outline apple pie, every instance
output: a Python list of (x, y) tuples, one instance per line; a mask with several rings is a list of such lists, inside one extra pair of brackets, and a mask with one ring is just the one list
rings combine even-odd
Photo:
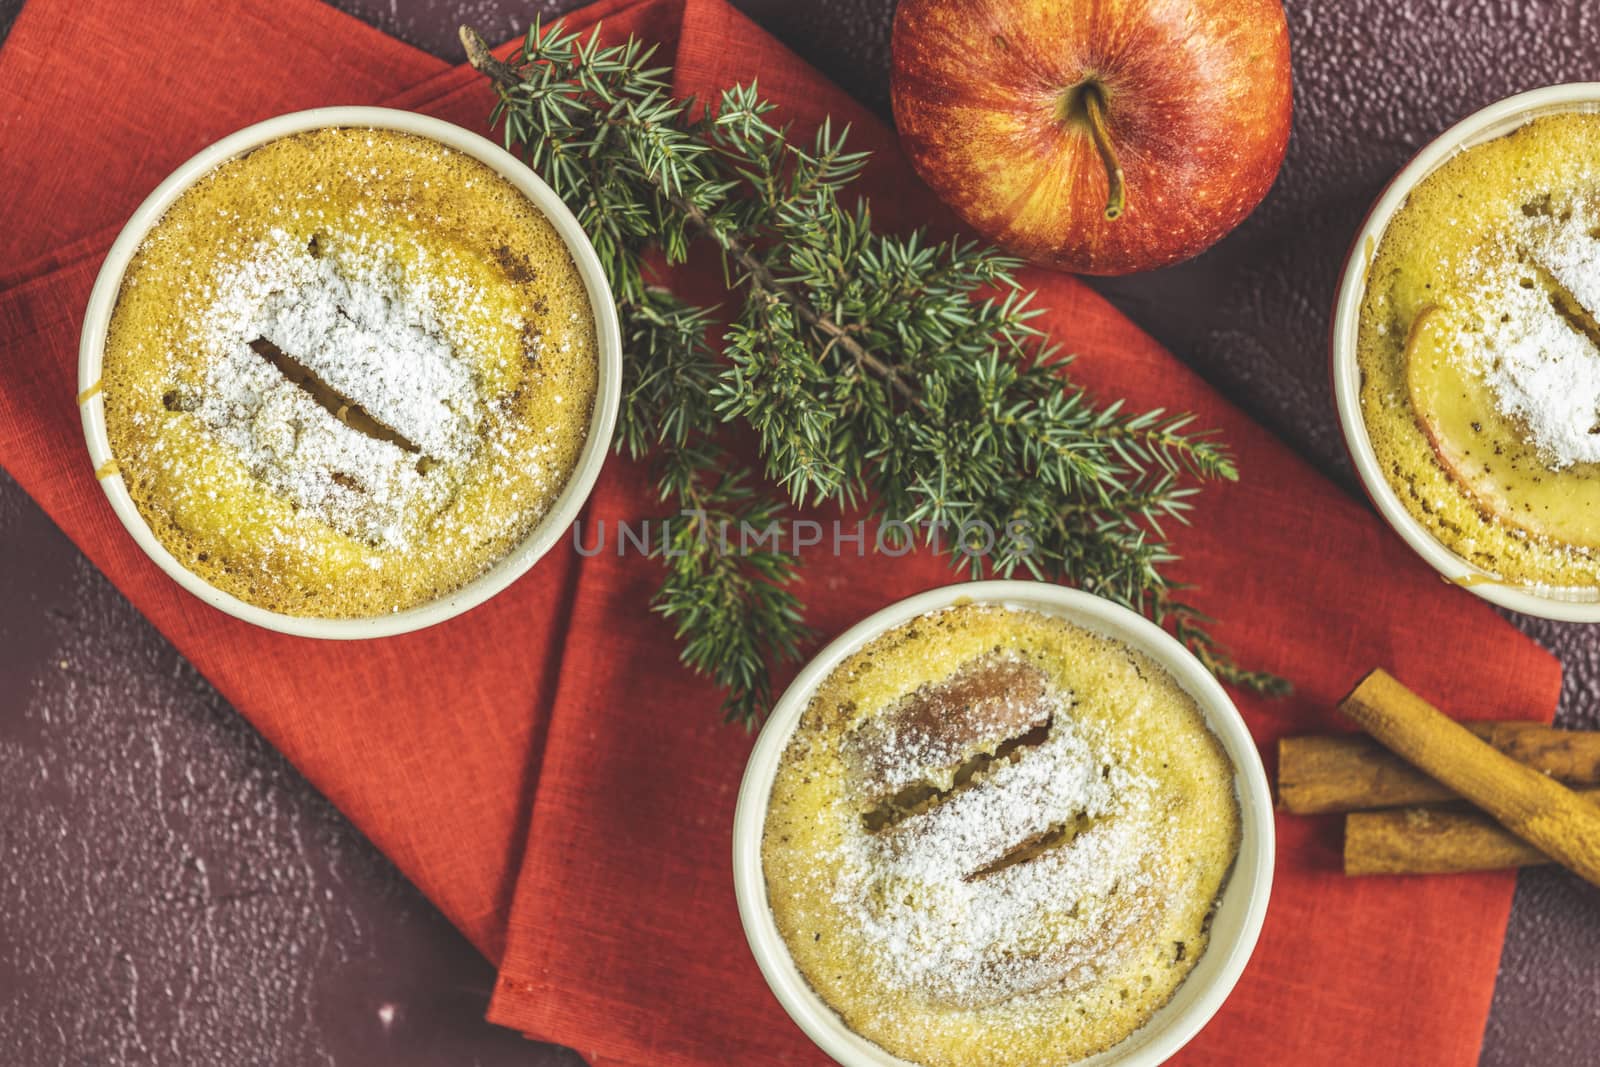
[(1207, 947), (1210, 920), (1239, 848), (1240, 824), (1232, 765), (1192, 698), (1155, 662), (1118, 642), (1042, 614), (994, 606), (964, 605), (924, 616), (887, 633), (844, 662), (819, 688), (786, 748), (773, 787), (763, 837), (763, 869), (775, 921), (801, 973), (852, 1030), (897, 1056), (932, 1067), (1060, 1065), (1109, 1049), (1140, 1028), (1175, 992)]
[(554, 226), (518, 190), (482, 163), (428, 139), (392, 130), (323, 129), (284, 137), (225, 163), (186, 190), (145, 237), (125, 275), (108, 332), (102, 382), (109, 439), (117, 469), (154, 534), (179, 562), (217, 587), (259, 607), (298, 616), (371, 617), (430, 602), (476, 578), (525, 538), (563, 490), (587, 435), (599, 371), (594, 316), (575, 265)]
[(1376, 455), (1395, 492), (1418, 521), (1459, 556), (1504, 580), (1537, 587), (1588, 588), (1600, 586), (1600, 172), (1600, 114), (1570, 113), (1537, 118), (1505, 136), (1464, 150), (1417, 185), (1386, 229), (1369, 272), (1359, 325), (1362, 411)]

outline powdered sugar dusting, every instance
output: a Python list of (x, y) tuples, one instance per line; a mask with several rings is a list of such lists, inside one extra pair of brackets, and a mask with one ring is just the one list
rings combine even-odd
[(586, 444), (599, 376), (593, 308), (565, 241), (535, 205), (483, 163), (424, 138), (387, 130), (328, 128), (292, 134), (225, 162), (178, 197), (142, 242), (127, 271), (107, 335), (104, 387), (108, 434), (133, 500), (163, 543), (195, 573), (235, 596), (285, 614), (346, 619), (391, 613), (437, 599), (482, 575), (525, 539), (559, 498)]
[[(1208, 948), (1210, 919), (1238, 849), (1240, 824), (1231, 764), (1193, 699), (1156, 662), (1112, 639), (1043, 613), (968, 602), (921, 615), (881, 635), (840, 664), (820, 683), (786, 744), (773, 784), (762, 836), (762, 862), (772, 918), (801, 975), (852, 1031), (906, 1061), (937, 1067), (1028, 1067), (1079, 1061), (1125, 1040), (1167, 1002)], [(887, 736), (900, 742), (880, 780), (864, 777), (861, 755)], [(890, 781), (912, 784), (885, 797), (881, 786)]]
[[(194, 411), (270, 487), (349, 535), (390, 548), (405, 544), (409, 519), (433, 512), (450, 491), (445, 479), (427, 477), (427, 460), (462, 463), (477, 449), (485, 412), (470, 370), (454, 353), (441, 323), (443, 299), (470, 301), (468, 291), (441, 291), (437, 270), (401, 270), (394, 249), (361, 241), (313, 249), (282, 230), (274, 230), (219, 279), (215, 297), (201, 314), (199, 337), (207, 358), (206, 377)], [(423, 461), (394, 442), (377, 439), (337, 418), (250, 347), (257, 338), (268, 341), (422, 451)]]
[[(1047, 699), (1050, 725), (1044, 740), (990, 766), (962, 789), (874, 834), (855, 818), (835, 860), (841, 874), (832, 899), (870, 947), (879, 980), (958, 1006), (990, 1005), (1043, 987), (1083, 985), (1116, 963), (1117, 949), (1151, 916), (1149, 858), (1161, 839), (1151, 826), (1153, 783), (1126, 770), (1108, 753), (1098, 752), (1072, 721), (1070, 695), (1050, 692)], [(889, 773), (894, 781), (948, 777), (943, 768), (926, 763), (927, 749), (912, 746)], [(1024, 861), (997, 866), (1022, 846), (1054, 838), (1060, 839)]]
[(373, 439), (342, 423), (241, 342), (217, 354), (207, 370), (206, 386), (195, 412), (223, 441), (235, 449), (253, 475), (297, 505), (350, 536), (393, 548), (405, 542), (407, 513), (426, 494), (430, 483), (417, 469), (415, 458), (393, 443)]
[(948, 789), (961, 763), (998, 739), (1014, 737), (1047, 723), (1056, 706), (1041, 669), (1014, 656), (990, 657), (974, 662), (942, 683), (926, 686), (891, 708), (867, 720), (850, 736), (843, 754), (865, 802), (870, 804), (924, 782), (938, 789)]
[[(231, 302), (236, 306), (253, 303), (257, 293), (268, 291), (253, 321), (244, 325), (288, 352), (338, 391), (360, 403), (371, 415), (417, 444), (428, 457), (449, 460), (462, 459), (472, 448), (482, 410), (470, 371), (455, 355), (444, 336), (427, 272), (401, 274), (380, 255), (354, 258), (360, 272), (347, 279), (332, 255), (311, 256), (280, 244), (240, 268)], [(217, 323), (225, 331), (237, 322)]]
[(1600, 309), (1600, 241), (1578, 213), (1516, 215), (1498, 239), (1480, 251), (1469, 271), (1479, 280), (1469, 295), (1470, 305), (1484, 310), (1460, 336), (1461, 349), (1470, 369), (1482, 374), (1503, 413), (1517, 422), (1553, 469), (1600, 461), (1600, 354), (1594, 320)]

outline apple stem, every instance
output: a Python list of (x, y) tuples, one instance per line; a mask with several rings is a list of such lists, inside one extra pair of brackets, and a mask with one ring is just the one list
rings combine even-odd
[(1108, 220), (1115, 220), (1122, 215), (1125, 205), (1125, 184), (1124, 173), (1111, 141), (1106, 118), (1104, 94), (1098, 85), (1091, 82), (1078, 89), (1092, 140), (1106, 170), (1108, 181), (1108, 193), (1104, 217)]

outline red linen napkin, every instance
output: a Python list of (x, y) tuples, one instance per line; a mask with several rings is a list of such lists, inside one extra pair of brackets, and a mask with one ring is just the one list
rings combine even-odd
[[(430, 631), (371, 643), (331, 645), (270, 634), (230, 620), (183, 593), (139, 552), (118, 524), (91, 476), (74, 405), (77, 327), (98, 263), (118, 224), (173, 166), (223, 133), (278, 112), (325, 104), (390, 102), (481, 129), (491, 98), (478, 76), (429, 58), (311, 0), (245, 0), (241, 4), (29, 1), (0, 56), (0, 316), (0, 461), (119, 588), (502, 969), (490, 1018), (577, 1048), (597, 1063), (649, 1067), (824, 1062), (768, 993), (744, 945), (731, 890), (729, 834), (734, 794), (751, 739), (718, 723), (715, 694), (680, 670), (669, 628), (645, 609), (659, 576), (652, 561), (607, 553), (581, 560), (566, 542), (496, 601)], [(1239, 700), (1266, 752), (1281, 734), (1338, 727), (1331, 706), (1366, 669), (1381, 663), (1442, 706), (1483, 718), (1549, 718), (1560, 682), (1557, 664), (1466, 593), (1443, 584), (1363, 506), (1346, 497), (1073, 278), (1032, 273), (1052, 330), (1079, 358), (1074, 373), (1107, 395), (1197, 413), (1236, 449), (1244, 481), (1202, 493), (1178, 568), (1242, 660), (1289, 675), (1299, 688), (1290, 701)], [(1509, 874), (1351, 881), (1340, 875), (1337, 821), (1281, 817), (1276, 887), (1262, 942), (1234, 997), (1181, 1057), (1182, 1063), (1473, 1063), (1477, 1054), (1514, 880)], [(826, 114), (855, 122), (855, 143), (878, 150), (865, 183), (885, 224), (950, 223), (898, 158), (888, 130), (720, 0), (643, 0), (600, 4), (569, 20), (661, 41), (681, 92), (705, 93), (753, 77), (803, 130)], [(897, 597), (950, 580), (944, 563), (924, 556), (894, 561), (846, 556), (808, 558), (803, 593), (825, 638)], [(613, 458), (585, 515), (591, 527), (658, 513), (643, 471)]]

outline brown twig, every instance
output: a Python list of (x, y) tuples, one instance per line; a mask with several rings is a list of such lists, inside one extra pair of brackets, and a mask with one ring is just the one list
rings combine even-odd
[(462, 25), (458, 32), (465, 49), (469, 63), (474, 68), (487, 76), (501, 88), (510, 88), (520, 83), (521, 79), (514, 66), (501, 60), (494, 56), (486, 40), (473, 27)]

